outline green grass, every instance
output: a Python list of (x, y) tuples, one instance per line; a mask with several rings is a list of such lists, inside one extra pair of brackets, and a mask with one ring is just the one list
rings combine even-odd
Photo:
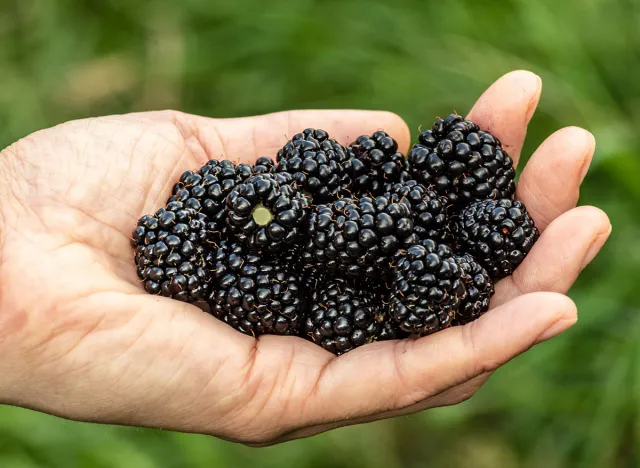
[(520, 0), (502, 1), (336, 0), (161, 1), (5, 0), (0, 5), (0, 148), (35, 130), (80, 117), (171, 107), (220, 118), (297, 108), (381, 108), (400, 113), (414, 130), (455, 109), (464, 114), (487, 85), (507, 71), (526, 67), (542, 76), (545, 88), (539, 111), (533, 119), (524, 153), (528, 155), (550, 132), (567, 125), (585, 126), (597, 136), (599, 150), (584, 185), (581, 202), (598, 205), (609, 213), (615, 229), (601, 256), (587, 269), (571, 293), (580, 310), (580, 323), (565, 335), (540, 346), (501, 369), (473, 399), (461, 405), (331, 433), (266, 449), (251, 449), (206, 437), (145, 430), (73, 423), (16, 408), (0, 407), (0, 466), (13, 468), (52, 467), (223, 467), (227, 466), (364, 467), (630, 467), (640, 465), (640, 303), (637, 290), (640, 267), (640, 44), (640, 3), (634, 0)]

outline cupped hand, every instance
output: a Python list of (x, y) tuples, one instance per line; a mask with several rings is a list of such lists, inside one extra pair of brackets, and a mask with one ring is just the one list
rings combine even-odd
[[(323, 128), (345, 145), (358, 136), (382, 128), (398, 140), (402, 151), (408, 150), (410, 134), (405, 123), (393, 113), (361, 111), (299, 111), (236, 119), (211, 119), (167, 111), (107, 117), (72, 122), (31, 135), (3, 151), (0, 160), (0, 402), (27, 407), (77, 420), (157, 427), (210, 434), (250, 444), (267, 444), (318, 433), (332, 428), (457, 403), (471, 396), (494, 370), (525, 350), (564, 331), (577, 320), (575, 305), (564, 295), (605, 242), (611, 229), (605, 213), (593, 207), (576, 207), (579, 188), (594, 152), (594, 138), (584, 130), (568, 127), (550, 136), (534, 154), (520, 177), (516, 196), (525, 203), (543, 235), (514, 275), (497, 284), (491, 310), (477, 321), (416, 340), (373, 343), (337, 358), (318, 346), (296, 337), (261, 336), (258, 340), (241, 334), (193, 306), (145, 293), (136, 275), (129, 239), (138, 217), (164, 205), (174, 181), (186, 170), (198, 168), (211, 158), (250, 162), (262, 155), (274, 155), (290, 136), (306, 127)], [(468, 117), (499, 137), (516, 164), (542, 88), (538, 77), (528, 72), (514, 72), (498, 80), (478, 101)]]

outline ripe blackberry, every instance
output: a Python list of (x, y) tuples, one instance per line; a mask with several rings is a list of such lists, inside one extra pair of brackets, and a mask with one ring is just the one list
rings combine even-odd
[(407, 333), (425, 335), (438, 331), (451, 325), (452, 319), (458, 310), (466, 294), (464, 279), (464, 271), (454, 257), (452, 249), (444, 244), (439, 244), (432, 240), (426, 240), (396, 254), (395, 276), (389, 301), (390, 316), (399, 324), (401, 329)]
[(349, 279), (334, 278), (331, 282), (314, 291), (311, 297), (310, 310), (306, 320), (304, 330), (311, 340), (325, 349), (335, 354), (342, 354), (370, 342), (375, 341), (382, 328), (382, 324), (385, 318), (384, 314), (375, 300), (373, 293), (360, 287)]
[(379, 131), (370, 136), (366, 135), (361, 136), (348, 147), (352, 155), (346, 166), (352, 180), (352, 192), (357, 195), (369, 194), (373, 196), (383, 194), (386, 184), (400, 182), (409, 178), (407, 161), (404, 155), (398, 151), (398, 143), (386, 133)]
[(449, 214), (450, 208), (448, 199), (434, 191), (426, 188), (421, 184), (413, 180), (395, 184), (389, 187), (388, 198), (395, 202), (407, 201), (413, 211), (414, 231), (421, 240), (429, 238), (436, 239), (442, 238), (448, 224), (450, 218)]
[(350, 180), (344, 165), (349, 158), (347, 150), (341, 145), (329, 137), (324, 130), (306, 129), (295, 136), (277, 153), (277, 166), (274, 172), (281, 173), (290, 173), (298, 186), (312, 196), (315, 203), (321, 203), (334, 200), (350, 186)]
[(210, 290), (210, 277), (206, 267), (205, 257), (210, 234), (210, 223), (206, 215), (197, 209), (197, 200), (188, 199), (186, 203), (171, 201), (166, 207), (157, 211), (155, 215), (147, 215), (140, 218), (132, 236), (132, 245), (135, 250), (135, 258), (138, 276), (143, 280), (145, 290), (151, 294), (158, 294), (186, 302), (194, 303), (206, 300)]
[(408, 205), (404, 203), (395, 203), (382, 196), (374, 198), (364, 197), (356, 200), (342, 199), (331, 204), (317, 206), (308, 216), (306, 227), (303, 260), (303, 264), (331, 270), (339, 269), (349, 276), (359, 278), (376, 276), (389, 273), (390, 257), (403, 245), (409, 245), (414, 242), (412, 214)]
[(256, 336), (264, 334), (293, 335), (297, 334), (304, 319), (304, 304), (300, 282), (300, 275), (286, 265), (270, 257), (250, 253), (241, 245), (224, 239), (215, 251), (211, 252), (207, 259), (210, 265), (213, 279), (209, 304), (213, 315), (245, 334)]
[(491, 278), (495, 281), (510, 275), (523, 260), (539, 237), (539, 232), (524, 205), (519, 201), (514, 201), (507, 199), (500, 200), (485, 200), (471, 204), (455, 217), (452, 225), (454, 233), (458, 240), (458, 247), (474, 256), (487, 270)]
[[(241, 164), (237, 165), (227, 160), (220, 161), (216, 160), (210, 160), (197, 171), (186, 171), (180, 178), (179, 182), (175, 184), (168, 202), (176, 201), (185, 202), (191, 198), (198, 200), (204, 212), (217, 227), (219, 239), (226, 237), (225, 228), (225, 221), (224, 202), (229, 193), (238, 185), (255, 175), (273, 171), (274, 165), (273, 159), (266, 157), (259, 157), (254, 165), (248, 164)], [(290, 175), (283, 174), (276, 179), (280, 183), (289, 183), (293, 180)]]
[(260, 174), (250, 178), (245, 182), (233, 189), (227, 198), (227, 222), (231, 232), (239, 238), (240, 242), (257, 251), (278, 252), (298, 241), (304, 223), (308, 202), (306, 197), (302, 193), (287, 185), (282, 186), (278, 184), (271, 174)]
[(236, 165), (228, 160), (219, 161), (211, 160), (197, 171), (188, 171), (182, 174), (178, 183), (175, 184), (168, 202), (192, 203), (196, 200), (213, 225), (212, 232), (216, 233), (217, 240), (225, 236), (225, 221), (224, 202), (227, 196), (239, 181)]
[(515, 191), (513, 161), (502, 148), (500, 141), (488, 132), (482, 131), (475, 123), (463, 119), (460, 115), (452, 114), (446, 118), (437, 120), (431, 130), (423, 131), (419, 136), (419, 143), (413, 146), (408, 156), (411, 177), (427, 186), (432, 186), (441, 194), (446, 196), (460, 208), (476, 200), (513, 198)]
[(478, 318), (489, 309), (490, 300), (494, 293), (494, 288), (493, 283), (487, 271), (469, 253), (454, 257), (463, 271), (462, 281), (465, 283), (466, 294), (454, 319), (453, 325), (462, 325), (470, 322)]

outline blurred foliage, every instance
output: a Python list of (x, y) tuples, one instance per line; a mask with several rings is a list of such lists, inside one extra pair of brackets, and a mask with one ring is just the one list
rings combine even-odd
[(580, 308), (580, 323), (564, 336), (541, 345), (500, 370), (471, 401), (449, 408), (339, 431), (266, 449), (252, 449), (206, 437), (136, 429), (73, 423), (17, 408), (0, 407), (0, 467), (67, 467), (308, 467), (623, 467), (640, 466), (640, 320), (637, 282), (640, 268), (640, 75), (640, 3), (636, 0), (507, 0), (427, 2), (418, 0), (247, 0), (182, 0), (177, 2), (114, 0), (0, 0), (0, 148), (39, 128), (82, 117), (171, 107), (220, 118), (298, 108), (385, 108), (403, 116), (413, 130), (454, 109), (464, 114), (489, 83), (511, 69), (525, 68), (540, 74), (545, 84), (540, 109), (532, 121), (524, 154), (528, 156), (549, 133), (569, 124), (586, 127), (596, 135), (599, 149), (582, 191), (581, 203), (597, 204), (609, 213), (615, 230), (601, 256), (585, 272), (570, 294)]

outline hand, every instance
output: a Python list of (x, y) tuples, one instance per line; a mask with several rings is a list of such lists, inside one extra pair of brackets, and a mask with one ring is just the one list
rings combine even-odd
[[(406, 125), (398, 116), (383, 112), (347, 111), (296, 111), (249, 118), (217, 120), (171, 112), (156, 112), (76, 121), (34, 134), (5, 150), (0, 159), (0, 401), (79, 420), (146, 426), (204, 433), (252, 444), (272, 443), (322, 432), (328, 429), (460, 402), (472, 395), (495, 369), (525, 350), (564, 331), (576, 321), (576, 306), (564, 295), (584, 266), (590, 262), (609, 236), (610, 224), (605, 214), (594, 207), (575, 208), (579, 186), (587, 171), (596, 144), (589, 132), (576, 128), (561, 129), (542, 144), (522, 173), (516, 195), (526, 204), (543, 235), (515, 274), (497, 284), (491, 311), (476, 322), (415, 340), (374, 343), (337, 358), (303, 339), (267, 336), (256, 339), (239, 333), (195, 307), (144, 292), (136, 276), (129, 239), (138, 217), (163, 206), (171, 187), (183, 171), (197, 168), (212, 158), (249, 162), (262, 155), (273, 155), (289, 136), (308, 126), (323, 128), (345, 145), (359, 135), (383, 128), (397, 139), (403, 152), (408, 149), (410, 135)], [(498, 136), (517, 164), (529, 121), (542, 91), (539, 78), (524, 71), (505, 75), (480, 98), (469, 117)]]

